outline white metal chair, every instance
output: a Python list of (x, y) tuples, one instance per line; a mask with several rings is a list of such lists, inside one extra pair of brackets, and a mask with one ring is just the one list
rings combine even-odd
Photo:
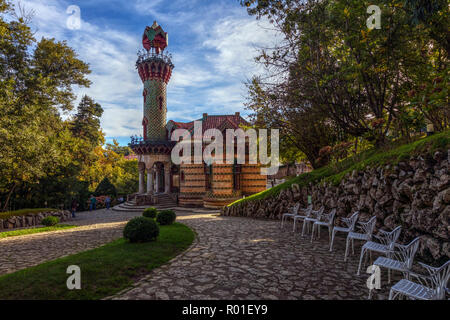
[(305, 231), (309, 226), (312, 222), (312, 224), (320, 220), (324, 210), (324, 207), (322, 207), (318, 210), (311, 210), (311, 214), (303, 219), (303, 224), (301, 236), (304, 236), (305, 232)]
[(281, 223), (281, 228), (283, 228), (284, 221), (288, 218), (292, 218), (297, 215), (300, 207), (300, 203), (296, 203), (291, 209), (292, 210), (288, 213), (286, 213), (282, 214)]
[[(394, 244), (394, 249), (389, 253), (389, 257), (378, 257), (375, 261), (373, 265), (386, 268), (389, 270), (393, 270), (402, 272), (404, 274), (405, 278), (409, 280), (410, 269), (411, 270), (415, 255), (418, 249), (420, 242), (420, 237), (417, 237), (410, 242), (410, 243), (406, 245)], [(372, 290), (369, 290), (369, 299), (371, 298), (371, 294)], [(390, 283), (390, 277), (387, 282)]]
[(372, 235), (375, 227), (376, 221), (376, 216), (372, 216), (366, 223), (360, 222), (359, 225), (363, 232), (362, 233), (353, 231), (353, 230), (348, 233), (346, 241), (346, 248), (345, 252), (344, 261), (347, 261), (348, 254), (350, 243), (351, 241), (352, 248), (352, 252), (354, 255), (354, 240), (366, 241), (370, 241), (372, 239)]
[(374, 238), (378, 239), (379, 242), (369, 241), (364, 244), (361, 250), (361, 252), (357, 275), (360, 275), (360, 271), (362, 266), (363, 258), (364, 260), (364, 256), (368, 251), (371, 256), (371, 252), (376, 252), (384, 255), (389, 257), (389, 252), (393, 251), (394, 245), (400, 236), (401, 230), (401, 226), (399, 226), (390, 232), (388, 232), (381, 230), (377, 231), (379, 235), (373, 235)]
[(355, 211), (350, 218), (341, 218), (341, 220), (348, 226), (346, 227), (342, 227), (336, 226), (333, 228), (331, 241), (330, 248), (330, 252), (332, 251), (335, 235), (337, 232), (341, 232), (348, 233), (354, 230), (355, 225), (359, 215), (359, 211)]
[(425, 300), (444, 300), (447, 289), (447, 285), (450, 275), (450, 260), (449, 260), (438, 268), (433, 267), (419, 262), (419, 264), (429, 272), (429, 276), (421, 275), (411, 272), (409, 277), (414, 277), (419, 283), (411, 281), (407, 279), (403, 279), (398, 282), (390, 289), (389, 300), (392, 300), (398, 297), (406, 296), (412, 299)]
[(312, 212), (317, 212), (313, 210), (313, 206), (311, 205), (309, 205), (308, 208), (304, 209), (301, 209), (301, 210), (303, 213), (303, 215), (296, 215), (294, 218), (293, 232), (295, 232), (296, 228), (296, 224), (298, 220), (304, 220), (305, 218), (309, 218), (314, 213)]
[(334, 220), (336, 212), (336, 209), (332, 209), (330, 213), (328, 214), (322, 214), (320, 220), (314, 222), (312, 227), (311, 238), (311, 243), (314, 237), (315, 229), (319, 230), (318, 231), (318, 236), (320, 239), (320, 230), (321, 226), (324, 226), (328, 228), (329, 238), (330, 243), (331, 241), (331, 236), (333, 228)]

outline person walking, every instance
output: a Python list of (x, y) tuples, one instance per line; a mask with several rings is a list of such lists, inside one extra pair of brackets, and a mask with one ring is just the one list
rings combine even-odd
[(110, 208), (111, 203), (111, 199), (109, 195), (107, 197), (106, 195), (105, 202), (106, 206), (106, 210), (109, 210)]
[(96, 198), (92, 195), (91, 194), (90, 202), (90, 206), (89, 210), (92, 211), (92, 210), (96, 210), (96, 202), (97, 202)]
[(76, 218), (76, 214), (75, 214), (78, 207), (78, 203), (76, 199), (73, 199), (71, 204), (71, 208), (72, 218)]

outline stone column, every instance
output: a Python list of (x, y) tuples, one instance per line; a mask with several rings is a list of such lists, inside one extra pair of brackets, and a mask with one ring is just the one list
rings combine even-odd
[(155, 172), (155, 192), (159, 192), (159, 175), (160, 173), (158, 169)]
[(139, 194), (143, 194), (145, 193), (144, 176), (144, 170), (140, 170), (139, 173)]
[(166, 164), (165, 163), (164, 168), (165, 180), (164, 178), (165, 185), (165, 193), (170, 193), (170, 164)]
[(152, 170), (150, 169), (148, 170), (147, 171), (147, 193), (149, 194), (153, 193), (153, 177)]

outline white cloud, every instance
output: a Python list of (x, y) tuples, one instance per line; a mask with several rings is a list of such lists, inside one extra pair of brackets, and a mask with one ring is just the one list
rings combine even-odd
[[(262, 70), (254, 61), (258, 47), (270, 47), (276, 38), (266, 22), (257, 21), (247, 15), (244, 9), (228, 2), (215, 3), (202, 7), (195, 1), (180, 1), (169, 2), (158, 0), (149, 1), (139, 0), (134, 3), (133, 14), (124, 10), (123, 19), (132, 19), (136, 13), (150, 25), (156, 17), (158, 21), (165, 28), (174, 31), (169, 36), (169, 51), (173, 52), (174, 71), (168, 87), (168, 113), (167, 118), (179, 121), (189, 121), (199, 118), (203, 112), (219, 114), (232, 113), (239, 111), (245, 114), (242, 109), (246, 91), (243, 81)], [(37, 29), (36, 38), (51, 37), (60, 40), (67, 40), (69, 45), (75, 49), (81, 59), (89, 64), (92, 71), (88, 78), (93, 82), (91, 88), (78, 88), (76, 91), (80, 98), (82, 94), (88, 94), (101, 104), (105, 110), (102, 119), (102, 126), (106, 135), (110, 137), (127, 136), (141, 133), (142, 109), (142, 84), (135, 68), (136, 53), (141, 47), (141, 36), (144, 26), (139, 26), (138, 31), (124, 29), (119, 26), (105, 26), (92, 19), (87, 21), (83, 14), (84, 7), (80, 4), (82, 22), (80, 30), (70, 30), (66, 28), (66, 8), (72, 3), (54, 0), (20, 0), (24, 6), (35, 11), (33, 23)], [(116, 5), (128, 8), (128, 2), (124, 2)]]

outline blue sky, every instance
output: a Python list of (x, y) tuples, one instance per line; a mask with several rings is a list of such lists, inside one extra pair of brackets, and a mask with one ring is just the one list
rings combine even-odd
[[(169, 35), (169, 44), (167, 51), (172, 54), (175, 67), (168, 89), (168, 119), (179, 121), (188, 121), (200, 118), (203, 112), (211, 114), (223, 114), (239, 112), (245, 116), (246, 112), (243, 105), (246, 95), (245, 81), (263, 70), (253, 60), (260, 48), (271, 47), (276, 43), (276, 35), (267, 21), (258, 21), (253, 17), (248, 16), (245, 8), (241, 7), (238, 0), (143, 0), (130, 1), (122, 0), (70, 1), (48, 0), (20, 0), (21, 5), (27, 10), (34, 10), (34, 17), (32, 23), (38, 40), (43, 36), (64, 40), (79, 53), (81, 59), (90, 64), (92, 72), (89, 76), (93, 83), (90, 88), (77, 88), (78, 97), (87, 93), (103, 106), (104, 112), (101, 121), (108, 142), (115, 138), (123, 145), (127, 144), (131, 135), (141, 135), (142, 105), (142, 84), (135, 68), (136, 55), (138, 50), (142, 49), (141, 38), (146, 25), (151, 25), (155, 19)], [(81, 10), (81, 30), (69, 30), (65, 24), (69, 16), (65, 10), (71, 5), (78, 5)]]

